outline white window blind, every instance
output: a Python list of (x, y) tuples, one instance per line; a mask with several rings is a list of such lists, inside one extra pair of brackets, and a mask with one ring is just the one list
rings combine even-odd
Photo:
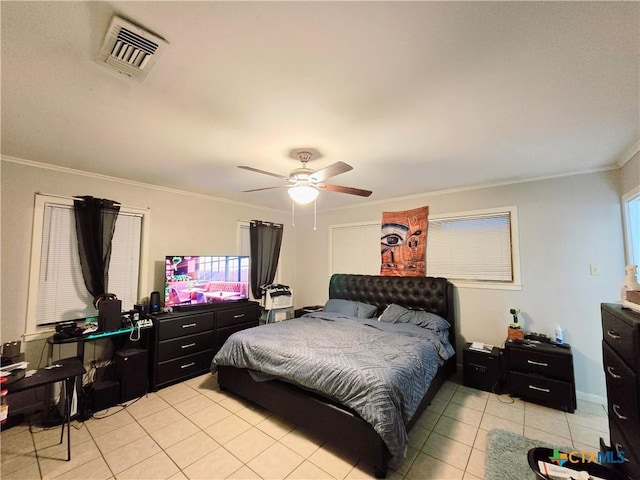
[[(518, 255), (517, 208), (513, 206), (491, 209), (460, 212), (444, 215), (430, 215), (428, 224), (427, 241), (427, 275), (448, 278), (458, 286), (479, 288), (519, 289), (521, 285)], [(330, 259), (329, 273), (346, 273), (379, 274), (381, 258), (380, 253), (381, 223), (376, 221), (329, 226)]]
[(512, 254), (511, 215), (509, 211), (497, 213), (433, 219), (429, 219), (427, 243), (427, 275), (432, 276), (440, 276), (455, 280), (487, 281), (498, 282), (513, 282), (514, 278)]
[(330, 233), (331, 262), (330, 273), (344, 273), (378, 275), (380, 271), (380, 243), (381, 227), (379, 222), (371, 224), (345, 225), (330, 226)]
[[(97, 313), (93, 305), (93, 299), (85, 287), (79, 260), (73, 206), (62, 203), (44, 203), (39, 277), (37, 290), (36, 325), (42, 325), (65, 320), (72, 320), (93, 316)], [(121, 301), (123, 310), (130, 310), (138, 298), (138, 294), (141, 242), (142, 215), (128, 213), (121, 210), (118, 216), (113, 239), (109, 275), (108, 292), (116, 294)]]
[(122, 302), (123, 311), (132, 310), (134, 304), (138, 303), (138, 292), (140, 261), (142, 216), (126, 213), (121, 210), (117, 218), (112, 244), (112, 251), (109, 269), (108, 293), (115, 293)]
[(249, 256), (250, 254), (250, 226), (249, 222), (239, 222), (239, 249), (240, 255), (244, 255)]

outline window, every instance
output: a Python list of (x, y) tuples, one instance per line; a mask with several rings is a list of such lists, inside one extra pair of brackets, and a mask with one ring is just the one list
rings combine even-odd
[(250, 222), (240, 221), (242, 222), (238, 222), (238, 233), (239, 255), (250, 256)]
[[(517, 289), (521, 288), (518, 252), (519, 248), (517, 230), (517, 207), (503, 207), (503, 208), (464, 212), (445, 215), (430, 215), (427, 237), (427, 276), (441, 276), (449, 279), (458, 286), (484, 288)], [(380, 231), (381, 225), (379, 221), (353, 224), (333, 225), (329, 228), (330, 262), (329, 273), (380, 274)]]
[[(27, 321), (27, 334), (34, 334), (41, 327), (60, 321), (80, 319), (97, 315), (92, 297), (85, 287), (79, 260), (72, 199), (41, 195), (36, 195)], [(112, 245), (108, 289), (110, 293), (115, 293), (122, 302), (122, 310), (130, 310), (138, 300), (140, 291), (146, 291), (146, 286), (139, 280), (146, 277), (146, 248), (143, 248), (146, 228), (148, 228), (149, 211), (122, 207), (117, 219)]]
[(448, 278), (453, 281), (496, 282), (514, 283), (515, 271), (512, 256), (512, 210), (502, 211), (501, 210), (464, 213), (440, 218), (430, 218), (427, 243), (427, 270), (430, 276), (439, 276)]
[(330, 274), (337, 273), (363, 274), (370, 275), (380, 275), (380, 244), (381, 222), (365, 222), (365, 223), (330, 226)]
[(622, 203), (624, 223), (625, 232), (624, 233), (626, 248), (626, 262), (630, 265), (640, 265), (640, 187), (622, 196)]

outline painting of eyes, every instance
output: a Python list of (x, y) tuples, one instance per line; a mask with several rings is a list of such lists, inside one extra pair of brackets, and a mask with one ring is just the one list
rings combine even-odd
[(381, 245), (381, 275), (390, 275), (394, 276), (405, 275), (417, 276), (426, 274), (425, 263), (428, 207), (420, 207), (420, 208), (402, 212), (383, 212), (380, 241)]

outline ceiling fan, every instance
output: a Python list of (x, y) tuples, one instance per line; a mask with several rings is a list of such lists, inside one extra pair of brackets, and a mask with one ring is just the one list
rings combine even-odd
[(319, 170), (315, 171), (307, 167), (307, 163), (312, 159), (313, 155), (310, 151), (304, 150), (295, 152), (295, 156), (302, 162), (302, 167), (292, 170), (288, 176), (273, 173), (247, 166), (238, 166), (238, 168), (267, 175), (289, 181), (287, 184), (269, 187), (246, 190), (242, 192), (251, 192), (281, 188), (288, 188), (288, 192), (290, 196), (296, 203), (303, 204), (310, 203), (316, 199), (320, 190), (324, 190), (366, 197), (370, 196), (372, 192), (367, 190), (326, 183), (323, 182), (328, 179), (351, 170), (354, 168), (345, 163), (340, 161)]

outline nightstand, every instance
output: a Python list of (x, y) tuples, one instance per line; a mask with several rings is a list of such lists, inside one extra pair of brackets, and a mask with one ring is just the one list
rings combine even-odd
[(508, 393), (512, 396), (521, 398), (525, 400), (573, 413), (576, 408), (576, 399), (573, 360), (571, 348), (568, 344), (558, 345), (551, 343), (543, 343), (520, 340), (504, 342), (507, 362)]

